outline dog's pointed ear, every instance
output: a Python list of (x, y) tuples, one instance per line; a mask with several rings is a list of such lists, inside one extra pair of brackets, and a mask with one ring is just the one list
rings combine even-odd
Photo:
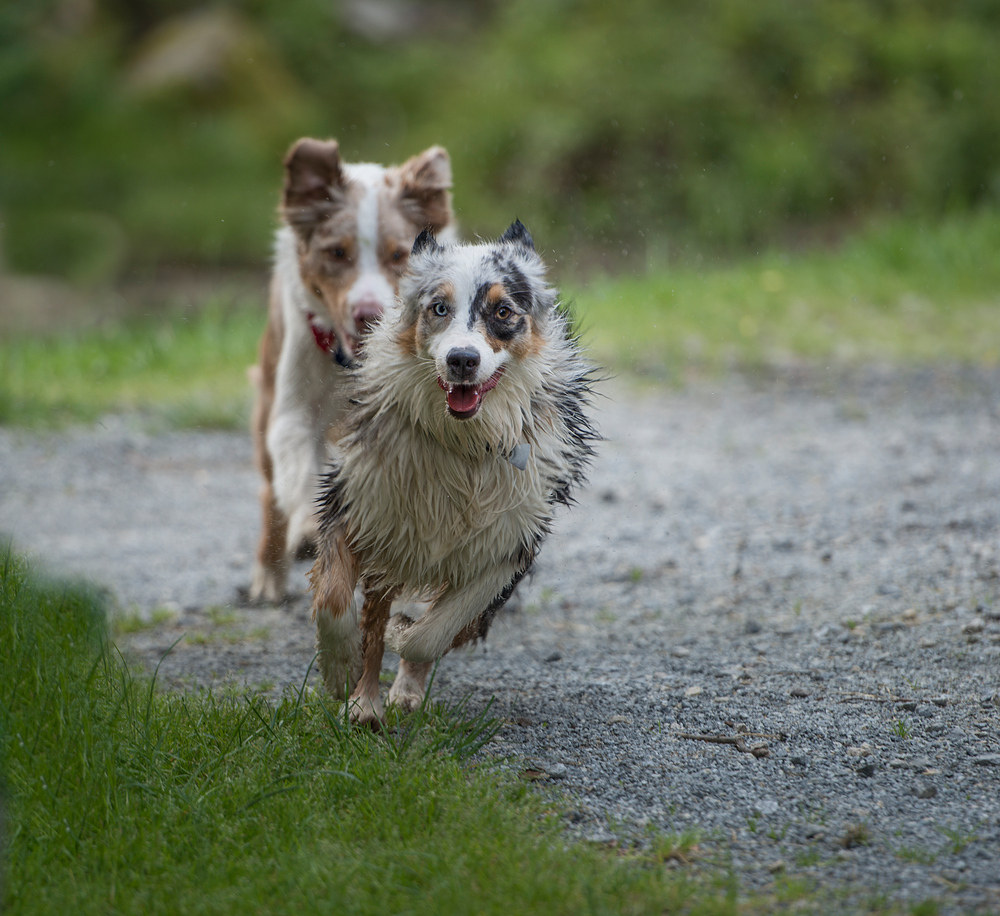
[(442, 246), (438, 244), (434, 236), (429, 228), (424, 228), (416, 238), (412, 247), (411, 256), (417, 255), (425, 251), (433, 252), (442, 250)]
[(408, 160), (400, 166), (401, 188), (400, 205), (415, 224), (428, 227), (436, 233), (448, 226), (453, 220), (449, 190), (452, 185), (452, 172), (449, 154), (442, 146), (433, 146)]
[(342, 197), (344, 182), (344, 176), (341, 166), (338, 143), (334, 140), (322, 141), (310, 138), (302, 138), (294, 143), (284, 158), (285, 175), (281, 211), (287, 222), (300, 233), (308, 235), (318, 223), (329, 217)]
[(534, 247), (533, 239), (527, 229), (519, 219), (516, 219), (508, 228), (501, 237), (499, 241), (502, 243), (521, 245), (533, 251)]

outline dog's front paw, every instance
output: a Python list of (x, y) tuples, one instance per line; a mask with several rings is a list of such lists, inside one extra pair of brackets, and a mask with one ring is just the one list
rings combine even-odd
[(349, 701), (349, 713), (351, 722), (355, 724), (369, 727), (374, 731), (379, 731), (384, 723), (384, 708), (380, 696), (376, 694), (375, 696), (352, 696)]
[(361, 675), (362, 669), (361, 645), (362, 641), (355, 608), (353, 602), (346, 611), (335, 617), (324, 609), (314, 609), (317, 631), (317, 664), (325, 686), (330, 695), (342, 701), (349, 691), (353, 691)]
[(426, 677), (432, 667), (432, 663), (415, 664), (401, 659), (399, 671), (388, 695), (388, 703), (397, 707), (404, 712), (413, 712), (420, 708), (424, 698)]
[(400, 613), (392, 616), (388, 621), (385, 632), (385, 644), (392, 651), (404, 657), (405, 656), (402, 650), (405, 645), (405, 639), (407, 634), (416, 622), (408, 614)]
[(352, 672), (349, 666), (342, 658), (325, 653), (321, 649), (317, 655), (317, 665), (325, 688), (330, 696), (341, 701), (356, 682), (356, 678), (351, 676)]
[(285, 598), (285, 571), (281, 569), (270, 569), (258, 562), (253, 566), (251, 585), (249, 591), (249, 600), (254, 603), (261, 603), (280, 604)]

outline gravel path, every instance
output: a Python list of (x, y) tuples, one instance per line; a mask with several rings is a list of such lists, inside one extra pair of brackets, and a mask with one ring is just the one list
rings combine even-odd
[[(804, 879), (848, 911), (863, 904), (939, 899), (943, 912), (1000, 912), (1000, 375), (941, 371), (903, 374), (870, 370), (843, 379), (785, 376), (755, 384), (736, 378), (675, 391), (608, 385), (600, 409), (603, 444), (588, 488), (545, 546), (536, 574), (521, 590), (521, 609), (500, 616), (486, 644), (445, 659), (434, 684), (437, 696), (455, 701), (471, 692), (473, 710), (492, 698), (506, 724), (490, 750), (527, 759), (526, 768), (572, 798), (571, 830), (597, 842), (630, 841), (650, 826), (674, 832), (700, 827), (699, 863), (729, 862), (743, 890), (779, 890), (788, 879)], [(162, 683), (179, 686), (248, 682), (277, 692), (300, 681), (314, 653), (305, 597), (282, 609), (251, 609), (233, 599), (245, 583), (259, 519), (248, 435), (216, 433), (149, 434), (137, 422), (114, 417), (98, 428), (46, 435), (0, 430), (0, 528), (56, 570), (86, 574), (112, 589), (123, 612), (168, 619), (129, 638), (132, 653), (151, 667), (182, 636), (159, 670)], [(304, 564), (294, 578), (304, 588)]]

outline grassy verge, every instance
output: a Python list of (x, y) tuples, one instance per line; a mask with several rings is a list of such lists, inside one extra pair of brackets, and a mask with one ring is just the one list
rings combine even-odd
[(90, 422), (109, 412), (145, 411), (172, 427), (242, 428), (248, 421), (251, 393), (246, 370), (255, 361), (257, 344), (265, 322), (263, 306), (244, 304), (232, 308), (219, 301), (211, 301), (199, 312), (170, 319), (139, 319), (105, 328), (56, 337), (20, 336), (0, 342), (0, 425), (56, 426), (69, 422)]
[[(1000, 212), (985, 211), (932, 225), (896, 221), (872, 227), (837, 248), (793, 255), (768, 253), (730, 265), (655, 270), (642, 276), (597, 278), (584, 287), (564, 281), (566, 297), (574, 301), (586, 339), (599, 362), (616, 370), (672, 378), (691, 367), (711, 372), (799, 360), (848, 365), (869, 360), (909, 363), (945, 360), (991, 366), (1000, 362)], [(212, 303), (200, 313), (180, 322), (135, 322), (66, 339), (19, 338), (0, 342), (0, 424), (51, 425), (67, 421), (90, 421), (106, 412), (142, 409), (179, 427), (245, 425), (251, 397), (245, 369), (253, 361), (263, 324), (262, 307), (226, 310)]]
[(750, 366), (794, 360), (847, 364), (876, 360), (905, 364), (944, 360), (995, 366), (1000, 358), (1000, 213), (986, 211), (933, 225), (894, 221), (870, 228), (834, 249), (791, 255), (774, 252), (724, 267), (659, 271), (640, 278), (601, 279), (576, 293), (577, 307), (598, 356), (610, 365), (668, 377), (684, 366), (700, 366), (712, 370), (735, 365)]
[(0, 548), (0, 756), (7, 800), (2, 909), (7, 914), (54, 913), (427, 913), (736, 913), (732, 892), (722, 886), (691, 882), (661, 864), (668, 842), (655, 843), (642, 856), (565, 842), (553, 803), (497, 767), (470, 764), (469, 756), (491, 736), (491, 722), (436, 708), (418, 714), (384, 737), (351, 727), (317, 697), (295, 696), (272, 706), (259, 697), (160, 695), (145, 681), (135, 679), (106, 642), (99, 598), (84, 590), (40, 584), (10, 548)]

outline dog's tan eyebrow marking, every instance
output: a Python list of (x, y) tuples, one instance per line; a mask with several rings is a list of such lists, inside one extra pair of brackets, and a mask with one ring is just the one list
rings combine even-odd
[(505, 286), (500, 283), (494, 283), (488, 290), (486, 298), (486, 303), (491, 307), (498, 305), (504, 299), (509, 297)]
[(436, 299), (440, 299), (449, 302), (453, 302), (455, 298), (455, 287), (449, 282), (442, 282), (433, 293), (433, 297)]
[(473, 328), (478, 320), (488, 317), (502, 301), (513, 302), (504, 284), (500, 282), (493, 282), (488, 284), (484, 283), (478, 288), (471, 304), (468, 322), (469, 329)]

